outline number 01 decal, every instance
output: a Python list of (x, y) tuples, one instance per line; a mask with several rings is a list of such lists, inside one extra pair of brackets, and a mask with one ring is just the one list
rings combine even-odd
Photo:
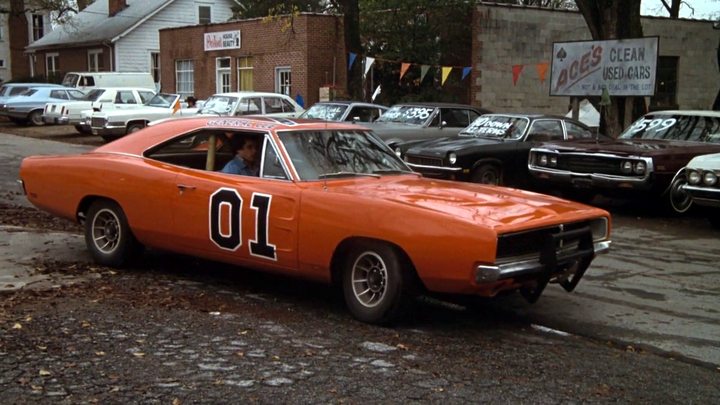
[[(211, 240), (219, 247), (226, 250), (234, 251), (243, 245), (242, 228), (242, 219), (243, 199), (236, 190), (228, 188), (221, 188), (212, 194), (210, 198), (210, 204), (209, 227)], [(253, 193), (251, 207), (255, 212), (255, 238), (249, 241), (249, 253), (253, 256), (276, 260), (276, 246), (269, 243), (268, 238), (269, 215), (272, 196), (267, 194)]]

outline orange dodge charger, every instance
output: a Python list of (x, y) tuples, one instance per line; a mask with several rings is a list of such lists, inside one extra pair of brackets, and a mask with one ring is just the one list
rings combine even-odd
[[(610, 216), (606, 211), (545, 195), (501, 187), (427, 179), (412, 171), (370, 130), (351, 124), (261, 118), (199, 117), (163, 121), (87, 153), (77, 155), (28, 157), (22, 161), (19, 180), (29, 201), (43, 210), (84, 224), (86, 245), (98, 264), (119, 267), (141, 254), (144, 246), (335, 284), (342, 289), (350, 313), (361, 321), (386, 324), (400, 316), (419, 293), (492, 296), (502, 292), (520, 291), (530, 302), (535, 302), (550, 281), (572, 291), (596, 255), (608, 251), (610, 244)], [(228, 161), (241, 159), (235, 151), (250, 138), (256, 142), (257, 176), (221, 172)]]

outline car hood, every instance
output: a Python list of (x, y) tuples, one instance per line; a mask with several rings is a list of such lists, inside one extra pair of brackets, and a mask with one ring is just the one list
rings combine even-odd
[(470, 137), (464, 136), (462, 137), (448, 137), (429, 140), (413, 146), (407, 150), (407, 155), (438, 156), (444, 156), (449, 152), (469, 149), (480, 146), (493, 145), (513, 140), (498, 138)]
[(558, 215), (563, 215), (565, 220), (578, 220), (592, 213), (599, 215), (604, 214), (603, 210), (549, 196), (516, 189), (501, 187), (423, 178), (412, 175), (403, 176), (385, 176), (379, 179), (373, 178), (364, 178), (353, 181), (340, 180), (327, 182), (328, 192), (351, 194), (357, 200), (368, 198), (375, 200), (379, 199), (442, 215), (457, 220), (482, 224), (499, 232), (508, 229), (519, 230), (557, 222)]
[(692, 159), (687, 165), (687, 167), (692, 168), (696, 168), (706, 170), (713, 170), (717, 171), (720, 170), (720, 153), (713, 153), (715, 154), (710, 154), (698, 156)]
[(601, 153), (625, 156), (645, 156), (666, 155), (671, 154), (675, 151), (684, 153), (701, 153), (709, 148), (711, 152), (716, 150), (720, 151), (720, 144), (713, 144), (698, 142), (677, 141), (663, 140), (641, 140), (623, 140), (601, 141), (590, 140), (574, 141), (566, 141), (562, 143), (545, 143), (540, 146), (542, 148), (566, 152), (595, 153)]

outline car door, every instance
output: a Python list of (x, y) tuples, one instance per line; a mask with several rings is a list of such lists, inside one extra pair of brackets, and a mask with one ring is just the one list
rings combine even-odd
[[(212, 170), (181, 169), (177, 177), (177, 195), (174, 204), (174, 224), (177, 243), (182, 244), (184, 250), (208, 257), (238, 264), (285, 269), (297, 268), (297, 228), (300, 191), (287, 175), (287, 171), (278, 158), (277, 150), (268, 134), (259, 134), (263, 139), (261, 151), (261, 168), (259, 177), (220, 173), (224, 162), (220, 159)], [(216, 156), (222, 156), (230, 150), (225, 146), (220, 146)], [(239, 133), (232, 133), (228, 136), (235, 136)]]

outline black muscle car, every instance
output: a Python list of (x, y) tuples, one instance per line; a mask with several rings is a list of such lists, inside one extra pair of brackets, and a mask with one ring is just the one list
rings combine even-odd
[(586, 125), (570, 118), (559, 116), (535, 114), (485, 114), (475, 120), (457, 135), (413, 144), (405, 144), (403, 155), (405, 161), (415, 170), (428, 177), (466, 181), (478, 183), (523, 187), (528, 185), (527, 164), (529, 149), (544, 141), (574, 139), (594, 139), (595, 135)]

